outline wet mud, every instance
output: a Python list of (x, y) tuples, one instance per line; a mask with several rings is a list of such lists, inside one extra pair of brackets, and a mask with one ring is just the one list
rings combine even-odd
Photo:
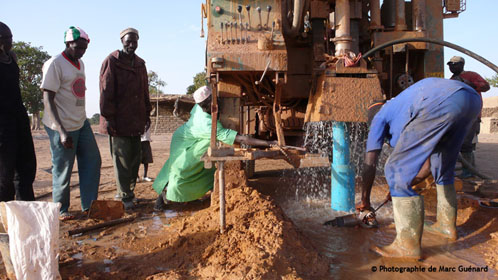
[[(381, 258), (369, 249), (373, 246), (388, 246), (394, 239), (396, 234), (393, 218), (391, 201), (377, 212), (379, 227), (375, 229), (324, 226), (323, 222), (349, 213), (333, 211), (330, 207), (330, 169), (326, 167), (315, 167), (296, 170), (267, 170), (256, 174), (256, 178), (250, 181), (251, 186), (274, 198), (276, 202), (310, 241), (329, 262), (329, 277), (340, 279), (380, 279), (400, 277), (404, 279), (447, 279), (452, 276), (461, 279), (490, 279), (497, 276), (498, 242), (498, 209), (483, 208), (479, 203), (479, 197), (465, 193), (461, 189), (458, 193), (458, 217), (457, 224), (459, 237), (456, 243), (424, 231), (422, 242), (423, 259), (419, 261), (390, 260)], [(425, 198), (425, 221), (435, 221), (437, 200), (434, 182), (428, 180), (419, 186), (419, 190)], [(380, 205), (385, 198), (389, 188), (382, 178), (378, 178), (372, 191), (372, 203), (374, 207)], [(273, 183), (276, 178), (280, 178), (278, 184)], [(404, 268), (409, 271), (400, 272)], [(357, 194), (356, 201), (360, 200)], [(474, 271), (478, 269), (487, 271)]]
[[(259, 161), (256, 165), (256, 176), (246, 182), (242, 172), (227, 167), (226, 181), (227, 231), (223, 234), (219, 234), (219, 209), (215, 198), (212, 207), (209, 199), (186, 204), (170, 204), (165, 211), (153, 211), (153, 205), (157, 194), (153, 191), (150, 182), (138, 182), (134, 193), (139, 199), (138, 207), (124, 216), (135, 218), (130, 222), (69, 237), (68, 231), (101, 223), (81, 214), (76, 166), (72, 176), (71, 203), (70, 211), (77, 216), (75, 220), (61, 222), (59, 267), (62, 279), (352, 279), (380, 279), (401, 277), (399, 272), (373, 272), (372, 267), (438, 267), (489, 267), (488, 272), (403, 273), (402, 277), (410, 279), (446, 279), (450, 277), (461, 279), (489, 279), (494, 277), (498, 268), (498, 217), (496, 209), (483, 209), (472, 194), (459, 193), (458, 227), (460, 237), (454, 244), (433, 235), (424, 234), (423, 242), (424, 261), (411, 263), (384, 260), (368, 250), (371, 245), (388, 245), (395, 237), (391, 202), (379, 210), (378, 218), (380, 225), (378, 229), (324, 227), (321, 223), (343, 214), (330, 210), (330, 171), (327, 160), (314, 158), (306, 161), (297, 172), (284, 161), (271, 160)], [(47, 135), (41, 132), (34, 135), (38, 164), (35, 193), (40, 200), (51, 201), (50, 153)], [(116, 191), (112, 162), (109, 153), (107, 136), (96, 136), (103, 162), (99, 199), (113, 199)], [(170, 136), (153, 137), (154, 163), (149, 166), (150, 177), (156, 175), (168, 156)], [(428, 186), (424, 191), (426, 206), (426, 220), (435, 220), (435, 190)], [(384, 181), (378, 180), (373, 190), (373, 206), (379, 205), (388, 190)], [(6, 279), (4, 267), (0, 264), (0, 279)]]

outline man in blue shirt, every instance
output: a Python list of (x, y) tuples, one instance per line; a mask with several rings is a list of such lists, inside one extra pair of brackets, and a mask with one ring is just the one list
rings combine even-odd
[(477, 92), (463, 82), (436, 78), (426, 78), (414, 84), (382, 106), (372, 121), (368, 137), (361, 190), (362, 196), (361, 202), (357, 207), (360, 211), (370, 208), (370, 192), (375, 175), (376, 167), (383, 143), (387, 138), (394, 149), (385, 166), (385, 175), (392, 196), (394, 217), (397, 234), (395, 241), (387, 247), (375, 247), (374, 251), (385, 257), (421, 258), (421, 240), (423, 228), (424, 213), (423, 198), (411, 188), (432, 173), (437, 186), (437, 223), (426, 226), (426, 230), (442, 235), (453, 240), (457, 239), (456, 224), (456, 192), (454, 186), (454, 170), (457, 158), (466, 133), (479, 114), (482, 102)]

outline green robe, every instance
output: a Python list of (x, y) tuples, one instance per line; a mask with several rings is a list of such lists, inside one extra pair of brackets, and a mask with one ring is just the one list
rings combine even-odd
[[(200, 160), (201, 156), (206, 152), (210, 144), (211, 128), (211, 115), (203, 111), (201, 107), (197, 104), (192, 108), (190, 119), (183, 125), (176, 130), (173, 135), (170, 147), (170, 155), (154, 182), (152, 187), (159, 195), (168, 183), (166, 197), (169, 201), (181, 202), (186, 202), (195, 200), (201, 198), (208, 191), (213, 188), (215, 168), (207, 169), (204, 168), (204, 162)], [(234, 143), (237, 133), (236, 131), (224, 128), (218, 120), (217, 125), (217, 140), (230, 145)]]

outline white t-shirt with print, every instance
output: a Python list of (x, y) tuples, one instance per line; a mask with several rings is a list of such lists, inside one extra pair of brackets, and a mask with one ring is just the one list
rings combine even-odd
[[(44, 63), (42, 70), (43, 76), (40, 88), (55, 92), (55, 104), (62, 126), (68, 131), (74, 131), (80, 129), (83, 125), (86, 119), (85, 102), (85, 90), (86, 92), (84, 66), (83, 62), (79, 59), (79, 65), (75, 65), (62, 53), (53, 57)], [(55, 123), (47, 112), (47, 108), (45, 108), (44, 114), (42, 122), (51, 129), (55, 130)]]

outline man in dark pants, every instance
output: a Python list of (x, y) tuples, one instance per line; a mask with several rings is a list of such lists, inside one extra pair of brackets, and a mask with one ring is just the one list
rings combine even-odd
[(437, 187), (437, 222), (431, 225), (425, 225), (426, 230), (453, 240), (457, 238), (456, 224), (457, 204), (454, 182), (454, 169), (458, 154), (467, 132), (479, 113), (482, 103), (476, 91), (462, 82), (436, 78), (427, 78), (414, 84), (382, 106), (373, 119), (368, 136), (361, 190), (362, 197), (357, 209), (361, 211), (370, 208), (370, 191), (374, 180), (379, 153), (386, 138), (394, 149), (385, 165), (385, 175), (392, 197), (394, 218), (396, 227), (396, 238), (391, 245), (383, 247), (374, 247), (374, 251), (385, 257), (413, 258), (417, 259), (421, 258), (421, 244), (424, 216), (423, 198), (411, 188), (432, 173)]
[(12, 44), (12, 34), (8, 26), (0, 21), (0, 93), (1, 97), (0, 108), (0, 201), (20, 200), (31, 201), (35, 200), (32, 185), (35, 178), (36, 170), (36, 160), (29, 119), (25, 108), (22, 102), (19, 81), (19, 68), (17, 64), (15, 54), (11, 52)]
[(124, 203), (126, 210), (134, 207), (136, 203), (134, 192), (141, 159), (141, 136), (150, 125), (150, 119), (151, 105), (149, 100), (148, 79), (145, 61), (135, 54), (138, 44), (139, 35), (137, 30), (133, 28), (127, 28), (120, 33), (123, 49), (112, 52), (103, 62), (100, 75), (100, 103), (101, 115), (106, 119), (110, 142), (110, 147), (118, 189), (118, 195)]
[[(481, 93), (489, 90), (490, 86), (488, 82), (477, 73), (472, 71), (464, 71), (464, 67), (465, 61), (463, 57), (457, 56), (453, 56), (447, 64), (450, 70), (453, 74), (451, 78), (455, 80), (459, 80), (466, 83), (475, 89), (481, 97), (482, 101), (482, 97)], [(474, 155), (475, 145), (473, 142), (474, 138), (479, 134), (480, 128), (481, 116), (480, 112), (479, 115), (469, 131), (466, 136), (460, 152), (465, 160), (466, 160), (474, 166), (475, 166), (475, 160)], [(472, 176), (472, 173), (467, 169), (463, 166), (462, 172), (460, 176), (462, 178), (468, 178)]]

